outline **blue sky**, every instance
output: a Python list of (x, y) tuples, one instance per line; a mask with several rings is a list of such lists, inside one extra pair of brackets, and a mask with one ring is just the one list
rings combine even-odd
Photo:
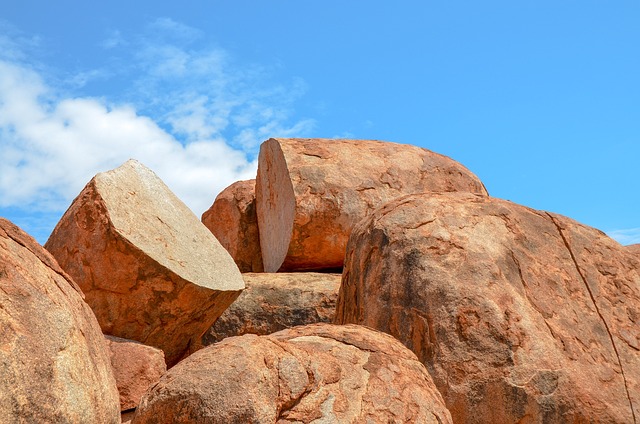
[(25, 0), (3, 6), (0, 23), (0, 216), (8, 217), (43, 243), (66, 207), (95, 173), (114, 168), (132, 156), (151, 167), (199, 215), (211, 204), (217, 193), (231, 182), (255, 176), (255, 158), (260, 142), (272, 136), (372, 138), (418, 145), (459, 160), (481, 178), (492, 195), (536, 208), (557, 212), (607, 232), (624, 244), (640, 243), (640, 27), (640, 1), (489, 1), (481, 2), (285, 1), (99, 2), (62, 1), (48, 2)]

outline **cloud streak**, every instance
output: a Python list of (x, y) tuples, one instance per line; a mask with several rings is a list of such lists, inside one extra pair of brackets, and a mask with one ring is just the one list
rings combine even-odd
[[(130, 158), (136, 158), (155, 171), (180, 198), (198, 215), (209, 207), (218, 192), (235, 180), (255, 177), (257, 145), (268, 136), (305, 136), (313, 127), (313, 120), (291, 118), (291, 105), (304, 93), (304, 84), (294, 81), (290, 87), (272, 86), (258, 68), (249, 71), (236, 69), (230, 63), (229, 54), (220, 48), (196, 47), (191, 44), (202, 37), (201, 32), (168, 19), (160, 19), (149, 25), (158, 37), (147, 34), (133, 36), (133, 42), (115, 30), (105, 42), (105, 51), (115, 52), (109, 63), (131, 62), (131, 66), (84, 70), (68, 80), (67, 87), (56, 87), (56, 79), (30, 63), (28, 55), (19, 49), (21, 41), (0, 33), (0, 45), (6, 48), (0, 58), (0, 156), (3, 162), (0, 174), (0, 210), (21, 211), (25, 222), (34, 222), (33, 211), (61, 213), (94, 174), (116, 167)], [(92, 85), (92, 79), (119, 79), (121, 91), (96, 95), (69, 95), (69, 90)], [(134, 46), (132, 50), (120, 51), (126, 46)]]
[(606, 233), (608, 235), (623, 245), (640, 244), (640, 228), (632, 228), (630, 229), (613, 230)]

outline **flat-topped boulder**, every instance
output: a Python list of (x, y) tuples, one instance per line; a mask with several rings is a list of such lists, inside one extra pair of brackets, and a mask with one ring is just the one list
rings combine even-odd
[(251, 180), (238, 181), (223, 190), (216, 198), (212, 206), (203, 213), (201, 220), (233, 258), (241, 272), (262, 272), (263, 268), (256, 211), (255, 186), (255, 179)]
[(456, 423), (573, 422), (601, 422), (632, 423), (640, 419), (640, 259), (603, 233), (562, 216), (531, 209), (502, 200), (459, 193), (406, 196), (388, 203), (356, 226), (349, 242), (335, 321), (362, 324), (392, 334), (415, 352), (430, 372)]
[(56, 258), (61, 266), (81, 287), (105, 334), (134, 340), (162, 349), (169, 367), (199, 347), (201, 336), (233, 301), (244, 287), (242, 277), (232, 258), (211, 233), (153, 172), (138, 162), (130, 160), (117, 169), (96, 175), (85, 187), (62, 217), (45, 246)]
[(220, 317), (204, 336), (203, 343), (207, 345), (221, 340), (227, 337), (248, 334), (267, 335), (290, 327), (322, 322), (329, 323), (333, 321), (338, 293), (341, 282), (341, 274), (296, 272), (298, 273), (243, 273), (246, 288), (237, 299)]
[(83, 301), (81, 292), (67, 274), (59, 267), (54, 258), (33, 239), (7, 220), (0, 218), (0, 422), (8, 423), (120, 423), (118, 393), (103, 335), (96, 319), (88, 305)]
[(173, 423), (369, 423), (395, 422), (440, 424), (451, 423), (451, 418), (427, 371), (414, 354), (391, 336), (359, 326), (338, 326), (327, 324), (315, 324), (286, 330), (267, 336), (247, 335), (229, 338), (198, 351), (168, 371), (154, 387), (145, 394), (132, 420), (133, 424), (162, 422), (168, 416)]
[(447, 157), (416, 146), (368, 140), (302, 139), (273, 138), (264, 142), (260, 149), (256, 188), (257, 213), (264, 272), (336, 269), (342, 268), (347, 240), (354, 225), (384, 203), (400, 196), (413, 193), (462, 191), (487, 195), (486, 190), (478, 178), (462, 165)]

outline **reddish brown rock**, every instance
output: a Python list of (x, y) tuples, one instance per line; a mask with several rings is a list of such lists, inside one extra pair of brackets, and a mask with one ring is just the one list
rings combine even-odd
[(231, 257), (197, 218), (166, 186), (154, 173), (136, 161), (129, 161), (117, 169), (96, 175), (86, 186), (61, 219), (45, 246), (56, 258), (64, 270), (69, 273), (82, 289), (105, 334), (134, 340), (163, 349), (168, 366), (172, 365), (199, 346), (201, 336), (233, 301), (244, 287), (241, 275)]
[(232, 305), (226, 310), (205, 335), (203, 339), (204, 344), (211, 344), (230, 336), (237, 336), (245, 334), (267, 335), (283, 329), (301, 325), (324, 322), (329, 323), (333, 321), (336, 302), (341, 281), (341, 274), (298, 272), (300, 273), (249, 273), (243, 274), (246, 288)]
[(283, 423), (287, 422), (310, 423), (360, 423), (379, 422), (450, 423), (450, 417), (424, 366), (416, 359), (415, 355), (390, 336), (360, 326), (335, 326), (327, 324), (316, 324), (282, 331), (269, 336), (246, 335), (238, 337), (231, 337), (197, 352), (168, 371), (158, 384), (144, 396), (132, 422), (134, 424), (164, 422), (165, 417), (172, 417), (173, 423)]
[(632, 244), (634, 245), (629, 245), (625, 247), (632, 253), (636, 255), (640, 255), (640, 244)]
[(486, 194), (484, 186), (467, 168), (449, 158), (415, 146), (367, 140), (291, 139), (271, 139), (261, 144), (256, 189), (257, 212), (263, 261), (265, 272), (332, 269), (342, 268), (347, 240), (353, 226), (377, 207), (394, 198), (411, 193), (461, 191)]
[(359, 323), (390, 333), (412, 349), (428, 368), (456, 423), (571, 422), (636, 422), (640, 416), (640, 261), (603, 233), (561, 216), (537, 211), (502, 200), (460, 193), (422, 196), (408, 196), (389, 203), (358, 225), (350, 238), (336, 316), (338, 323)]
[(163, 352), (159, 349), (130, 340), (111, 336), (105, 336), (110, 353), (110, 358), (120, 398), (120, 410), (125, 411), (137, 407), (142, 396), (147, 389), (158, 381), (166, 371), (166, 366)]
[(7, 220), (0, 218), (0, 422), (8, 423), (120, 423), (117, 389), (104, 340), (98, 324), (88, 305), (83, 301), (81, 292), (47, 252), (33, 239)]
[(241, 272), (262, 272), (263, 270), (256, 211), (255, 186), (255, 180), (247, 180), (233, 183), (218, 195), (210, 209), (203, 213), (202, 222), (212, 233), (233, 258)]

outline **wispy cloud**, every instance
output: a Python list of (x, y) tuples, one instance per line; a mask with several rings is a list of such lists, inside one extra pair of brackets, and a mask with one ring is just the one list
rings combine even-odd
[(624, 229), (608, 231), (607, 233), (610, 237), (614, 239), (623, 245), (640, 244), (640, 228), (632, 228), (630, 229)]
[[(30, 38), (16, 39), (15, 34), (0, 33), (0, 111), (0, 156), (3, 162), (0, 177), (0, 208), (24, 211), (63, 211), (86, 182), (96, 173), (113, 168), (130, 158), (136, 158), (151, 168), (198, 214), (206, 209), (220, 190), (235, 180), (253, 178), (256, 167), (255, 155), (258, 144), (267, 137), (307, 135), (313, 126), (313, 120), (292, 119), (292, 105), (304, 92), (304, 83), (294, 80), (287, 86), (269, 83), (268, 75), (260, 68), (241, 69), (234, 66), (227, 51), (203, 43), (201, 32), (168, 19), (159, 19), (151, 24), (146, 33), (128, 36), (115, 31), (104, 43), (105, 51), (114, 53), (109, 64), (127, 64), (126, 66), (84, 70), (66, 81), (63, 91), (58, 78), (52, 78), (39, 67), (31, 65), (23, 44), (35, 42)], [(84, 95), (69, 95), (69, 91), (90, 84), (92, 78), (121, 80), (121, 92), (102, 93), (99, 97)]]

